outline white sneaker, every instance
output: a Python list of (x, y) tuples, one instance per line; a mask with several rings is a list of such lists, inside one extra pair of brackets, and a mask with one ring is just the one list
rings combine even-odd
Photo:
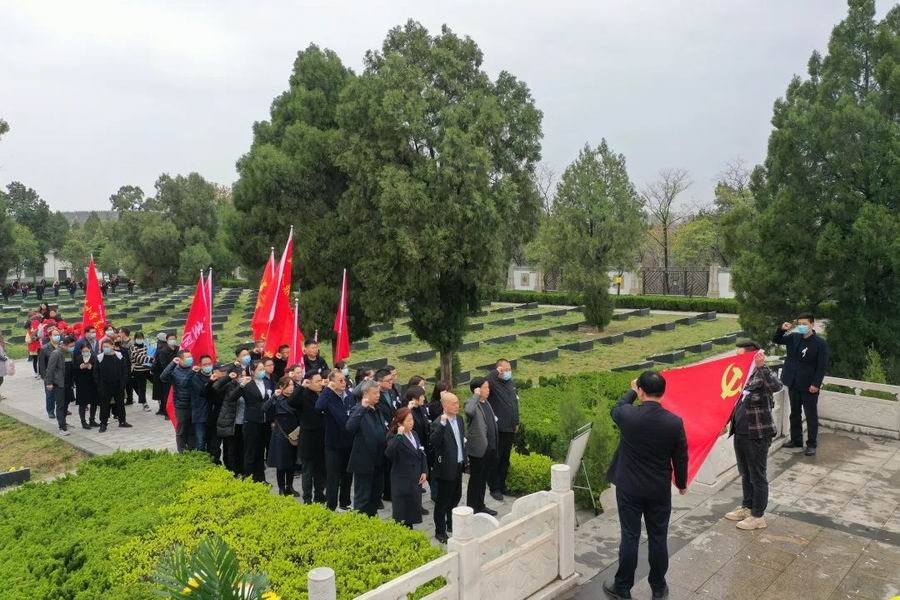
[(58, 432), (60, 436), (65, 437), (70, 435), (70, 432), (67, 430), (60, 429)]
[(738, 507), (738, 508), (726, 514), (725, 518), (732, 521), (742, 521), (747, 518), (751, 516), (751, 510), (745, 507)]
[(750, 516), (736, 524), (736, 528), (743, 530), (752, 530), (766, 528), (767, 524), (764, 517), (756, 517)]

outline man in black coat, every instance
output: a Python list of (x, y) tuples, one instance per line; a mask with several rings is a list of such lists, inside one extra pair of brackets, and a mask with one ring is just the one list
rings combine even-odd
[[(381, 413), (384, 420), (390, 424), (393, 419), (396, 408), (399, 407), (399, 396), (394, 387), (395, 378), (388, 367), (376, 371), (375, 376), (375, 380), (378, 384), (379, 388), (379, 395), (377, 405), (377, 410)], [(383, 497), (383, 501), (391, 501), (391, 495), (390, 474), (391, 468), (390, 461), (387, 461), (384, 468)]]
[(319, 355), (319, 343), (315, 340), (306, 340), (304, 347), (304, 353), (303, 358), (306, 376), (310, 376), (314, 372), (320, 373), (323, 377), (327, 377), (329, 369), (326, 361)]
[(346, 424), (347, 431), (353, 433), (354, 437), (348, 469), (354, 476), (354, 509), (370, 516), (376, 516), (384, 479), (385, 453), (387, 442), (387, 432), (389, 423), (376, 408), (379, 394), (378, 383), (367, 382), (363, 385), (361, 403), (353, 408)]
[(124, 392), (127, 375), (121, 354), (115, 351), (113, 340), (107, 339), (102, 342), (101, 353), (97, 356), (98, 384), (100, 411), (100, 427), (98, 431), (102, 433), (106, 431), (111, 410), (118, 421), (121, 428), (128, 428), (132, 426), (126, 420), (124, 401)]
[(488, 400), (497, 419), (497, 425), (499, 436), (497, 454), (497, 459), (491, 472), (487, 477), (491, 496), (498, 501), (502, 501), (510, 462), (510, 457), (519, 423), (519, 401), (516, 386), (512, 378), (512, 370), (510, 362), (505, 359), (499, 359), (496, 364), (495, 369), (487, 377), (490, 388), (490, 393)]
[[(614, 579), (603, 583), (603, 589), (610, 598), (629, 598), (637, 564), (642, 516), (647, 530), (650, 571), (648, 578), (653, 598), (666, 598), (668, 593), (665, 577), (668, 566), (667, 533), (671, 509), (671, 484), (673, 477), (680, 494), (684, 494), (687, 486), (688, 453), (684, 426), (681, 418), (665, 409), (661, 403), (666, 383), (661, 375), (652, 371), (647, 371), (631, 384), (632, 389), (621, 397), (611, 411), (613, 420), (620, 429), (620, 440), (606, 479), (615, 485), (621, 533), (619, 553), (619, 566)], [(636, 399), (641, 399), (641, 406), (633, 406)]]
[(465, 437), (465, 428), (463, 420), (459, 415), (459, 400), (453, 393), (445, 392), (440, 395), (443, 412), (440, 417), (433, 422), (431, 428), (430, 440), (435, 457), (432, 475), (438, 481), (434, 512), (435, 538), (442, 543), (446, 543), (448, 539), (447, 533), (452, 533), (452, 510), (458, 505), (462, 495), (462, 479), (466, 456)]
[[(352, 482), (352, 476), (348, 469), (354, 435), (346, 429), (346, 425), (354, 405), (353, 396), (345, 394), (346, 388), (345, 379), (341, 371), (333, 370), (328, 375), (328, 382), (316, 401), (315, 409), (325, 414), (325, 454), (326, 476), (326, 506), (333, 511), (340, 505), (341, 509), (350, 509), (350, 490)], [(311, 376), (307, 371), (306, 376)]]
[[(801, 408), (807, 419), (807, 446), (804, 455), (811, 456), (816, 455), (818, 425), (817, 406), (819, 394), (828, 364), (828, 346), (824, 339), (815, 332), (815, 317), (810, 313), (801, 313), (798, 318), (796, 329), (791, 322), (784, 322), (776, 332), (773, 338), (773, 343), (785, 345), (787, 352), (781, 378), (782, 383), (787, 386), (790, 400), (790, 440), (783, 446), (787, 448), (803, 448), (802, 416)], [(793, 328), (795, 333), (788, 334)]]
[(291, 377), (295, 382), (295, 392), (298, 396), (300, 435), (298, 453), (299, 461), (302, 466), (302, 494), (304, 503), (325, 503), (326, 468), (325, 461), (325, 442), (324, 438), (325, 418), (322, 411), (316, 410), (316, 403), (325, 383), (320, 373), (314, 373), (307, 377), (301, 377), (302, 367), (296, 366), (290, 373)]

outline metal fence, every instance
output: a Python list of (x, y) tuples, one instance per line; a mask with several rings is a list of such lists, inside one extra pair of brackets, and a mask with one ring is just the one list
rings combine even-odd
[(698, 296), (706, 296), (709, 288), (709, 269), (673, 268), (643, 268), (642, 272), (643, 294)]

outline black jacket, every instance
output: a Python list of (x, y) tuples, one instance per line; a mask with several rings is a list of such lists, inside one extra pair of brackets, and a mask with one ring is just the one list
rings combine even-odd
[(269, 379), (264, 379), (265, 398), (261, 393), (255, 381), (251, 381), (242, 387), (238, 385), (239, 392), (237, 395), (244, 399), (244, 423), (256, 423), (263, 424), (267, 422), (266, 413), (264, 406), (265, 402), (274, 394), (274, 387)]
[(126, 373), (123, 359), (113, 353), (108, 355), (102, 354), (98, 357), (97, 373), (99, 388), (101, 396), (117, 395), (124, 391), (126, 380)]
[(304, 353), (303, 359), (306, 377), (310, 377), (316, 373), (320, 373), (323, 377), (326, 377), (328, 370), (327, 362), (323, 359), (321, 355), (317, 356), (315, 360), (310, 360)]
[[(439, 417), (431, 424), (430, 442), (435, 456), (432, 475), (437, 478), (451, 481), (456, 480), (458, 474), (459, 458), (458, 447), (454, 433), (449, 421), (445, 426)], [(456, 418), (463, 444), (462, 453), (462, 461), (466, 461), (465, 434), (465, 428), (463, 420), (458, 414)]]
[(294, 395), (299, 417), (299, 424), (301, 431), (299, 446), (300, 456), (306, 458), (324, 456), (324, 445), (325, 417), (322, 411), (316, 410), (316, 403), (319, 396), (316, 392), (296, 385)]
[(336, 449), (344, 449), (353, 447), (354, 435), (348, 431), (346, 425), (355, 404), (352, 395), (348, 395), (343, 398), (327, 387), (322, 390), (315, 404), (315, 410), (323, 412), (325, 417), (325, 444), (327, 448)]
[(388, 425), (382, 417), (381, 413), (375, 409), (368, 409), (361, 404), (354, 407), (346, 423), (347, 431), (354, 435), (348, 467), (348, 472), (363, 474), (373, 474), (376, 468), (384, 465), (387, 440), (387, 429)]
[(422, 522), (422, 496), (419, 480), (422, 474), (427, 473), (428, 467), (424, 448), (418, 436), (413, 432), (415, 444), (411, 443), (404, 435), (392, 435), (387, 442), (386, 455), (392, 465), (390, 474), (392, 503), (392, 516), (394, 520), (411, 525)]
[(773, 338), (773, 343), (785, 345), (787, 352), (781, 376), (781, 380), (788, 388), (805, 391), (811, 386), (821, 388), (828, 363), (828, 347), (826, 341), (815, 332), (806, 338), (798, 334), (788, 334), (779, 327)]
[(83, 358), (79, 352), (73, 360), (73, 377), (76, 390), (76, 401), (79, 406), (84, 406), (98, 403), (98, 365), (97, 358), (92, 355), (88, 362), (90, 368), (81, 369), (80, 365), (84, 363)]
[(519, 405), (517, 389), (513, 380), (505, 381), (500, 378), (495, 369), (488, 376), (490, 391), (488, 400), (497, 419), (497, 427), (499, 432), (514, 433), (519, 423)]
[(607, 479), (625, 493), (643, 498), (658, 499), (670, 497), (673, 472), (676, 486), (681, 489), (687, 488), (688, 452), (683, 420), (667, 410), (657, 402), (646, 402), (639, 406), (633, 406), (638, 394), (629, 390), (618, 401), (611, 411), (613, 419), (620, 429), (620, 441), (608, 472)]

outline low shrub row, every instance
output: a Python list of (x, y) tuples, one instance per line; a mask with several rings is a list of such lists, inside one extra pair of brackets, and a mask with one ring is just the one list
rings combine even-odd
[[(670, 310), (692, 312), (707, 312), (714, 311), (722, 313), (738, 313), (738, 304), (736, 299), (674, 296), (634, 295), (610, 296), (616, 308), (648, 308), (656, 310)], [(537, 302), (541, 304), (571, 305), (576, 306), (584, 304), (583, 294), (576, 292), (539, 292), (512, 290), (505, 290), (498, 294), (496, 301), (520, 303)]]
[(238, 558), (242, 568), (267, 574), (272, 588), (283, 600), (306, 599), (307, 571), (324, 564), (336, 569), (338, 598), (351, 599), (441, 555), (421, 533), (355, 513), (335, 514), (318, 505), (300, 505), (291, 498), (273, 496), (267, 486), (236, 479), (224, 469), (212, 466), (205, 455), (194, 453), (175, 455), (164, 452), (143, 451), (116, 454), (83, 462), (77, 474), (44, 484), (31, 484), (0, 497), (0, 577), (4, 582), (3, 598), (113, 599), (146, 600), (158, 597), (158, 589), (151, 579), (158, 562), (171, 548), (181, 545), (189, 552), (212, 533), (226, 541)]
[(513, 452), (510, 458), (510, 466), (506, 482), (506, 490), (512, 495), (527, 495), (538, 491), (549, 490), (551, 483), (551, 466), (557, 462), (548, 456), (536, 453), (525, 455)]

